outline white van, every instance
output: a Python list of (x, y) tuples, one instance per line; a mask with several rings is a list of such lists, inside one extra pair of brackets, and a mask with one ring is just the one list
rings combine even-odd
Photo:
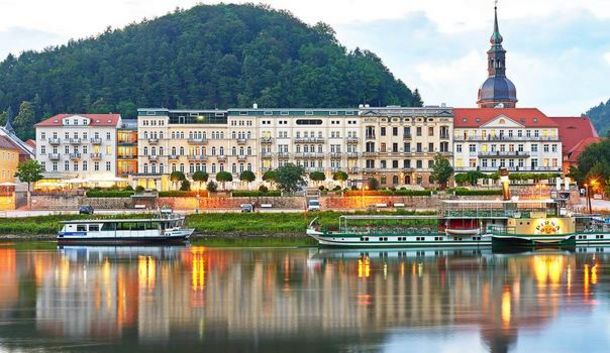
[(320, 211), (321, 209), (319, 199), (309, 199), (307, 203), (307, 211)]

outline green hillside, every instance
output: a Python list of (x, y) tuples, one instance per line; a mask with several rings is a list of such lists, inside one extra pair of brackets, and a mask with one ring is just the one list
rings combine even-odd
[(597, 106), (590, 109), (584, 114), (589, 116), (591, 120), (598, 132), (599, 136), (606, 136), (610, 130), (610, 99), (605, 103), (601, 103)]
[[(91, 38), (71, 41), (67, 44), (40, 52), (26, 52), (18, 57), (10, 55), (0, 64), (0, 108), (11, 106), (16, 112), (23, 101), (32, 103), (28, 108), (36, 120), (61, 112), (119, 112), (128, 117), (135, 117), (137, 107), (200, 108), (246, 107), (256, 103), (262, 107), (311, 107), (356, 106), (361, 103), (376, 105), (400, 104), (408, 106), (421, 105), (420, 93), (411, 91), (404, 83), (396, 79), (375, 54), (362, 50), (348, 51), (338, 43), (332, 28), (324, 24), (309, 26), (289, 13), (255, 5), (200, 5), (188, 10), (180, 10), (162, 17), (106, 32)], [(31, 121), (16, 121), (19, 134), (31, 136)]]

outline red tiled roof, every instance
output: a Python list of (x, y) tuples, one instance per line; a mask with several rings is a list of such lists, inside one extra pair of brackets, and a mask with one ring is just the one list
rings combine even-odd
[(120, 114), (67, 114), (58, 114), (48, 119), (44, 120), (40, 122), (35, 125), (36, 127), (53, 126), (63, 126), (62, 119), (68, 117), (72, 117), (76, 116), (85, 117), (90, 119), (90, 124), (87, 126), (117, 126), (118, 123), (121, 117)]
[(582, 141), (589, 138), (598, 137), (597, 131), (588, 117), (584, 116), (580, 117), (551, 117), (552, 120), (556, 122), (559, 127), (559, 136), (562, 142), (563, 154), (568, 153)]
[(5, 149), (10, 149), (19, 151), (19, 149), (8, 137), (1, 135), (0, 136), (0, 148)]
[(571, 164), (576, 165), (578, 162), (578, 158), (580, 155), (589, 145), (600, 142), (602, 139), (596, 136), (597, 137), (588, 137), (583, 139), (570, 149), (566, 154), (570, 163)]
[(35, 149), (36, 147), (36, 141), (32, 139), (28, 139), (25, 143)]
[(519, 124), (532, 128), (539, 127), (558, 127), (556, 123), (537, 108), (456, 108), (454, 111), (454, 128), (478, 128), (488, 123), (501, 116), (505, 116)]

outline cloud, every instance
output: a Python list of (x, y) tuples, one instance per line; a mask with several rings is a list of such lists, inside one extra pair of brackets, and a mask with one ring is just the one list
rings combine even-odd
[(606, 52), (606, 54), (605, 52), (603, 56), (604, 60), (608, 63), (609, 66), (610, 64), (610, 52)]

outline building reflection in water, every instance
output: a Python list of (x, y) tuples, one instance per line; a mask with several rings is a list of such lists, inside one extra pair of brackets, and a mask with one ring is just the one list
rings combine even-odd
[(322, 340), (328, 336), (343, 335), (363, 337), (391, 329), (468, 327), (479, 329), (482, 342), (492, 352), (506, 352), (516, 343), (520, 331), (541, 329), (563, 310), (590, 310), (602, 273), (600, 269), (608, 259), (601, 253), (574, 254), (562, 252), (507, 255), (455, 250), (371, 252), (310, 250), (228, 250), (192, 246), (139, 248), (119, 247), (67, 247), (55, 252), (17, 252), (9, 247), (0, 247), (0, 309), (4, 312), (18, 305), (20, 282), (25, 278), (35, 283), (35, 319), (37, 332), (64, 337), (121, 340), (127, 332), (135, 333), (139, 342), (169, 341), (176, 334), (196, 340), (222, 332), (223, 339), (255, 339), (313, 335)]

